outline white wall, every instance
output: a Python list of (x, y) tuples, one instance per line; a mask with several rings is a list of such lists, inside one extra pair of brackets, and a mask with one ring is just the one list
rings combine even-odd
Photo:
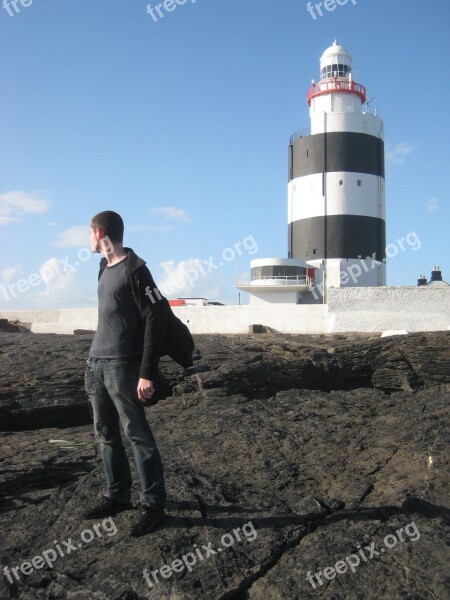
[(383, 120), (379, 117), (370, 113), (362, 113), (361, 100), (356, 96), (351, 94), (347, 94), (329, 93), (331, 94), (316, 97), (312, 99), (310, 111), (311, 125), (311, 135), (325, 132), (337, 132), (342, 131), (360, 133), (366, 133), (383, 139)]
[[(326, 206), (323, 194), (323, 173), (316, 173), (295, 178), (288, 183), (288, 222), (320, 216), (339, 215), (345, 214), (352, 215), (359, 215), (385, 219), (384, 184), (383, 180), (377, 176), (364, 173), (338, 171), (326, 173)], [(361, 186), (356, 182), (361, 181)], [(338, 184), (342, 180), (342, 185)]]
[(253, 306), (256, 305), (284, 304), (288, 303), (291, 305), (297, 304), (298, 291), (290, 292), (270, 292), (266, 291), (260, 293), (256, 292), (252, 292), (249, 298), (249, 304)]
[(371, 286), (384, 286), (386, 279), (386, 263), (377, 264), (376, 260), (348, 259), (327, 259), (326, 275), (327, 281), (327, 287), (343, 287), (347, 288)]
[[(286, 333), (294, 333), (302, 331), (312, 333), (325, 331), (327, 326), (327, 305), (307, 306), (287, 304), (281, 305), (265, 305), (219, 306), (212, 306), (200, 307), (194, 306), (174, 307), (173, 311), (190, 329), (192, 333), (247, 333), (251, 324), (261, 324)], [(96, 329), (97, 323), (97, 309), (64, 309), (60, 311), (28, 311), (6, 312), (0, 313), (0, 318), (6, 318), (11, 321), (18, 320), (25, 323), (32, 322), (31, 330), (35, 333), (73, 333), (73, 329)]]
[(327, 309), (326, 305), (307, 306), (288, 304), (282, 304), (272, 305), (264, 304), (262, 305), (222, 306), (194, 307), (185, 307), (174, 309), (175, 314), (190, 328), (192, 333), (247, 333), (251, 324), (260, 324), (284, 333), (319, 333), (325, 330), (327, 326)]
[(445, 330), (450, 329), (450, 287), (445, 288), (393, 286), (386, 287), (348, 288), (329, 288), (328, 293), (328, 332), (357, 331), (383, 331), (391, 329), (404, 329), (408, 331), (422, 331)]
[(97, 326), (98, 314), (97, 308), (87, 308), (83, 309), (78, 308), (74, 309), (36, 310), (12, 311), (8, 311), (0, 312), (0, 318), (5, 318), (11, 321), (18, 321), (31, 324), (31, 331), (34, 333), (49, 333), (72, 334), (75, 329), (84, 329), (95, 330)]
[[(247, 333), (250, 324), (262, 324), (283, 333), (333, 333), (350, 331), (361, 332), (380, 332), (392, 329), (402, 329), (410, 331), (450, 330), (450, 288), (418, 287), (392, 287), (346, 288), (329, 288), (328, 293), (328, 304), (310, 305), (277, 304), (270, 305), (216, 306), (198, 307), (194, 306), (174, 307), (175, 314), (188, 325), (192, 333), (226, 333), (230, 334)], [(97, 309), (64, 309), (60, 310), (48, 310), (1, 312), (0, 317), (32, 324), (32, 331), (36, 333), (73, 333), (74, 329), (95, 329), (97, 324)]]

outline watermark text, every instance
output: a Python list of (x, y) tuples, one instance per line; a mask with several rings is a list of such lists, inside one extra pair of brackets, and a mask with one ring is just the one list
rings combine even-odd
[(117, 533), (117, 528), (111, 516), (105, 519), (100, 523), (93, 525), (92, 529), (86, 529), (80, 533), (80, 537), (81, 541), (75, 542), (70, 538), (66, 541), (59, 543), (55, 540), (54, 542), (54, 548), (50, 548), (45, 550), (39, 555), (34, 556), (31, 560), (27, 560), (15, 567), (10, 568), (6, 565), (3, 569), (3, 574), (12, 585), (19, 580), (21, 575), (30, 576), (34, 570), (39, 570), (47, 566), (51, 569), (56, 560), (82, 548), (84, 544), (90, 544), (96, 537), (102, 537), (103, 531), (110, 537)]
[(322, 10), (322, 6), (327, 12), (332, 12), (339, 6), (343, 6), (349, 3), (350, 1), (353, 5), (357, 5), (357, 0), (325, 0), (313, 4), (310, 0), (307, 4), (307, 8), (306, 9), (314, 20), (317, 20), (317, 15), (321, 17), (325, 15)]
[[(164, 18), (165, 13), (170, 13), (174, 11), (179, 6), (186, 4), (188, 0), (164, 0), (163, 2), (154, 5), (150, 4), (147, 5), (147, 14), (149, 14), (155, 23), (159, 21), (159, 20)], [(196, 4), (196, 0), (190, 0), (192, 4)]]
[(375, 548), (375, 543), (373, 542), (368, 546), (362, 548), (360, 544), (356, 546), (357, 552), (346, 556), (344, 560), (337, 561), (334, 567), (328, 567), (313, 574), (309, 570), (305, 577), (314, 589), (324, 584), (324, 579), (330, 581), (335, 578), (338, 574), (344, 574), (349, 571), (353, 574), (358, 566), (361, 564), (361, 558), (365, 563), (369, 562), (372, 558), (377, 557), (386, 552), (386, 549), (392, 549), (400, 542), (406, 541), (403, 533), (405, 533), (409, 540), (415, 542), (420, 538), (420, 532), (413, 521), (404, 527), (399, 528), (395, 533), (386, 535), (384, 539), (384, 546), (377, 550)]
[(169, 579), (175, 573), (180, 573), (186, 569), (191, 572), (195, 564), (204, 561), (213, 556), (232, 546), (237, 542), (242, 542), (244, 538), (249, 541), (254, 541), (257, 537), (257, 533), (252, 522), (250, 521), (241, 527), (233, 529), (232, 533), (226, 533), (221, 536), (221, 545), (215, 549), (212, 546), (212, 542), (202, 545), (200, 549), (197, 544), (194, 544), (192, 552), (189, 552), (167, 564), (162, 565), (161, 567), (150, 572), (145, 568), (143, 572), (143, 576), (149, 587), (151, 588), (160, 582), (159, 577)]

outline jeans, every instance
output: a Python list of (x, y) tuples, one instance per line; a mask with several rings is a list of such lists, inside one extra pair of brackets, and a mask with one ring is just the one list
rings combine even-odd
[(158, 448), (145, 414), (143, 405), (138, 398), (137, 389), (139, 377), (140, 361), (135, 358), (91, 358), (86, 362), (85, 385), (93, 411), (95, 436), (99, 443), (106, 479), (106, 496), (117, 501), (128, 503), (131, 499), (132, 478), (119, 426), (119, 421), (131, 445), (141, 484), (140, 503), (159, 509), (164, 508), (166, 497), (163, 466)]

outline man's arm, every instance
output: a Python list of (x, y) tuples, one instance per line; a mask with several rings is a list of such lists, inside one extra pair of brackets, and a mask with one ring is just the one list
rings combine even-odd
[[(140, 376), (141, 380), (153, 381), (158, 372), (159, 361), (167, 332), (168, 313), (167, 306), (167, 301), (159, 291), (148, 268), (144, 265), (136, 271), (134, 275), (138, 293), (138, 297), (144, 329), (143, 354), (140, 370)], [(142, 384), (141, 388), (147, 388), (147, 393), (154, 387), (151, 385)]]

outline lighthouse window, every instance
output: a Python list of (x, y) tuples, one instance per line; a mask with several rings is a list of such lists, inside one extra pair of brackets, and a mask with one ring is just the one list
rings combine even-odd
[(339, 180), (339, 186), (343, 186), (343, 180)]
[(334, 64), (326, 66), (321, 69), (321, 78), (338, 77), (344, 77), (351, 73), (351, 69), (348, 65), (340, 64)]
[(362, 181), (361, 180), (357, 180), (357, 186), (361, 187), (362, 183)]

